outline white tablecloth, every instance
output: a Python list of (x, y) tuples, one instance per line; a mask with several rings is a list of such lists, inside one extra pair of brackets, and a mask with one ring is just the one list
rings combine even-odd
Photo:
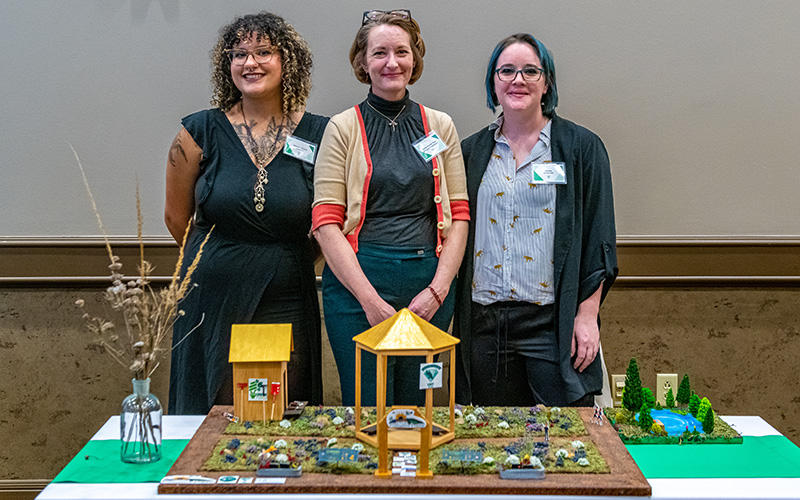
[[(54, 483), (47, 486), (36, 500), (123, 500), (146, 499), (179, 500), (281, 500), (407, 500), (411, 495), (380, 494), (350, 495), (294, 494), (290, 495), (248, 494), (245, 498), (241, 494), (229, 495), (157, 495), (157, 483), (119, 483), (97, 484)], [(739, 500), (772, 499), (800, 499), (800, 478), (779, 478), (729, 479), (652, 479), (648, 480), (652, 487), (652, 499), (683, 500), (696, 499), (700, 500), (735, 499)], [(205, 416), (164, 416), (164, 439), (190, 439), (203, 420)], [(722, 416), (723, 419), (743, 435), (754, 436), (781, 435), (778, 431), (758, 416)], [(461, 496), (462, 499), (500, 500), (521, 499), (539, 500), (602, 499), (606, 500), (642, 497), (585, 497), (563, 496), (519, 496), (499, 495)], [(119, 416), (109, 419), (92, 439), (116, 439), (119, 435)], [(445, 495), (416, 495), (427, 500), (452, 500), (456, 497)]]

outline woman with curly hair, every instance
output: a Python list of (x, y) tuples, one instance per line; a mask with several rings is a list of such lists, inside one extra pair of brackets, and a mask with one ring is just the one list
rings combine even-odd
[[(206, 414), (214, 404), (233, 404), (232, 369), (228, 361), (231, 325), (239, 323), (291, 323), (294, 347), (288, 369), (288, 396), (315, 404), (321, 403), (321, 340), (319, 310), (313, 265), (314, 253), (310, 238), (314, 154), (328, 120), (304, 111), (311, 86), (310, 73), (313, 58), (305, 41), (282, 17), (266, 12), (240, 17), (222, 28), (213, 52), (213, 108), (186, 116), (170, 150), (167, 168), (165, 218), (168, 229), (179, 245), (185, 239), (185, 262), (190, 262), (207, 234), (214, 228), (203, 252), (202, 262), (193, 275), (195, 287), (180, 306), (185, 313), (174, 326), (169, 409), (172, 414)], [(183, 234), (191, 217), (195, 219), (188, 235)]]

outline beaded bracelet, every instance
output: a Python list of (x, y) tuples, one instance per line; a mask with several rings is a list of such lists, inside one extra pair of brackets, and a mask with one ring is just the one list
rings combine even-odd
[(442, 300), (437, 293), (433, 288), (433, 287), (429, 285), (427, 288), (428, 288), (437, 302), (440, 307), (442, 306), (443, 302)]

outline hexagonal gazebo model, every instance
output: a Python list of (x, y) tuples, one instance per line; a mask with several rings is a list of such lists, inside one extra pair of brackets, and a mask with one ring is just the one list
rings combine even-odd
[[(454, 440), (455, 366), (455, 346), (459, 340), (427, 322), (405, 307), (388, 319), (352, 338), (356, 343), (356, 375), (355, 398), (356, 438), (379, 449), (379, 467), (375, 474), (380, 477), (391, 477), (391, 472), (388, 468), (388, 450), (419, 450), (420, 461), (417, 477), (432, 477), (428, 467), (428, 453), (430, 449)], [(386, 401), (387, 367), (388, 356), (425, 356), (427, 364), (433, 363), (435, 354), (450, 351), (449, 390), (449, 428), (433, 423), (433, 388), (426, 389), (424, 416), (416, 406), (393, 406), (388, 413), (398, 410), (410, 410), (427, 424), (422, 428), (390, 428), (387, 419)], [(361, 357), (362, 349), (377, 355), (376, 374), (377, 423), (361, 427)]]

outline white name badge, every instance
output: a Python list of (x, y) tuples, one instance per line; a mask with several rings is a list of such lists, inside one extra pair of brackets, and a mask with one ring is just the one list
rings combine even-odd
[(430, 131), (426, 136), (412, 143), (412, 145), (426, 162), (431, 160), (440, 153), (448, 148), (448, 145), (442, 141), (435, 131)]
[(318, 145), (295, 136), (288, 136), (283, 149), (283, 153), (308, 163), (314, 164), (316, 152), (317, 152)]
[(560, 162), (547, 162), (543, 163), (532, 163), (532, 184), (567, 184), (565, 173), (565, 164)]

